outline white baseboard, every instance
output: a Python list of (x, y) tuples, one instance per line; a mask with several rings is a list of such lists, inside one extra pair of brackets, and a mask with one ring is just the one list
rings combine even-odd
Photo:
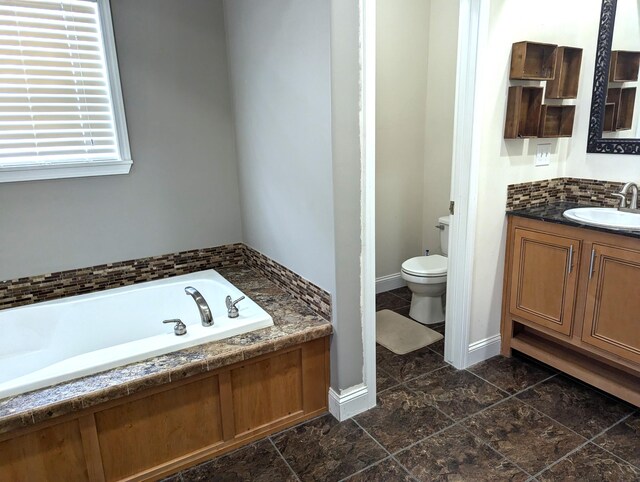
[(393, 274), (376, 278), (376, 294), (399, 288), (406, 286), (406, 282), (402, 278), (400, 273)]
[(368, 387), (361, 385), (344, 390), (339, 394), (331, 388), (329, 391), (329, 411), (337, 420), (342, 421), (361, 413), (371, 408), (368, 393)]
[(471, 366), (499, 354), (501, 345), (501, 337), (499, 334), (470, 344), (468, 349), (467, 360), (467, 366)]

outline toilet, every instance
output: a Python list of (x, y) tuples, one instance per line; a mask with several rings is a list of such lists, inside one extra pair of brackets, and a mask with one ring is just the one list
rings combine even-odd
[(447, 259), (449, 231), (449, 215), (438, 218), (439, 223), (437, 227), (441, 231), (440, 236), (441, 250), (445, 256), (438, 255), (422, 256), (411, 258), (402, 263), (401, 274), (412, 294), (411, 304), (409, 316), (420, 323), (427, 325), (443, 322), (445, 318), (442, 298), (446, 291), (447, 271)]

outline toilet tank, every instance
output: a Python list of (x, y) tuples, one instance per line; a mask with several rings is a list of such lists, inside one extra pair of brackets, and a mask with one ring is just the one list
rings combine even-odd
[(446, 215), (438, 218), (439, 225), (442, 226), (440, 233), (440, 245), (443, 255), (447, 256), (448, 252), (449, 234), (449, 230), (450, 216)]

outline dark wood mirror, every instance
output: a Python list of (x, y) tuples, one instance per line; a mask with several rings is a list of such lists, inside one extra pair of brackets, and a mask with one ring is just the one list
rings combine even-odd
[[(587, 153), (628, 154), (640, 155), (640, 138), (630, 136), (637, 135), (634, 130), (628, 129), (624, 126), (620, 127), (623, 122), (618, 120), (621, 116), (619, 109), (620, 104), (611, 98), (621, 94), (635, 94), (635, 87), (637, 83), (637, 64), (640, 54), (637, 47), (631, 51), (615, 51), (612, 57), (612, 49), (618, 0), (602, 0), (602, 5), (599, 30), (597, 41), (592, 100), (587, 147)], [(632, 57), (626, 64), (631, 64), (631, 75), (618, 77), (610, 73), (610, 68), (613, 56), (614, 70), (620, 54), (624, 56), (628, 54)], [(634, 99), (627, 103), (631, 105), (630, 112), (627, 117), (635, 118), (634, 127), (639, 121), (640, 113), (636, 108), (634, 117)], [(616, 132), (627, 130), (626, 134)], [(634, 68), (636, 79), (633, 80)]]

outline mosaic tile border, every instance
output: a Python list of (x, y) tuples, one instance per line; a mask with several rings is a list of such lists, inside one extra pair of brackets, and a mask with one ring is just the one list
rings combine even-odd
[(114, 288), (191, 273), (196, 271), (242, 265), (246, 265), (260, 272), (294, 297), (308, 306), (327, 320), (331, 320), (331, 297), (327, 292), (292, 271), (242, 243), (186, 251), (124, 261), (4, 281), (0, 281), (0, 309), (4, 309)]
[(277, 285), (288, 292), (295, 298), (301, 301), (309, 306), (326, 320), (331, 320), (332, 308), (331, 297), (329, 293), (292, 271), (249, 246), (245, 246), (246, 262), (247, 266), (255, 269)]
[(619, 182), (577, 178), (557, 178), (552, 179), (508, 185), (507, 190), (507, 200), (506, 207), (507, 211), (529, 208), (553, 202), (570, 202), (607, 207), (615, 207), (618, 203), (612, 194), (619, 191), (625, 183)]
[(244, 244), (238, 243), (210, 248), (192, 250), (124, 261), (4, 281), (0, 281), (0, 309), (8, 308), (119, 287), (185, 274), (196, 271), (242, 264), (244, 260)]

